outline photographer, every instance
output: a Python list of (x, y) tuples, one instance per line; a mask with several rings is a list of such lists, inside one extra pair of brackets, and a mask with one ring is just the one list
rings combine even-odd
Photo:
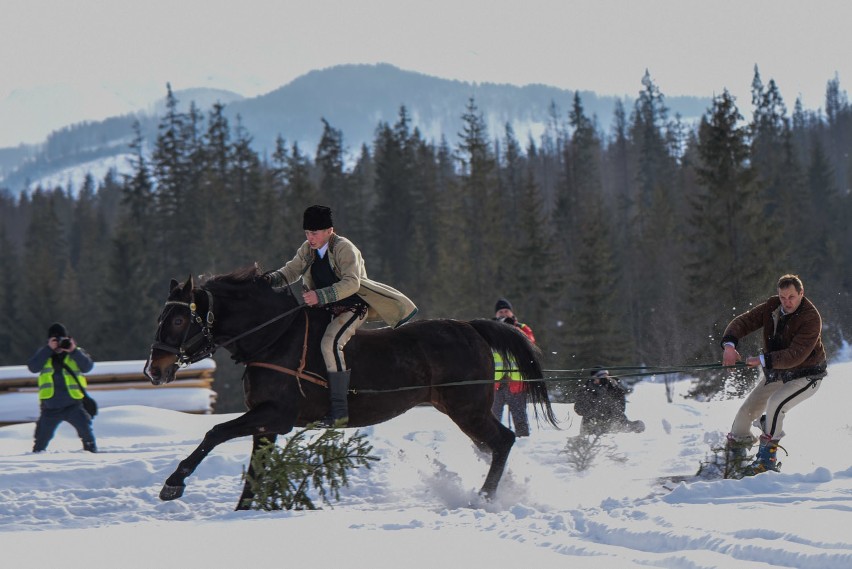
[(583, 417), (580, 435), (600, 435), (611, 431), (618, 432), (644, 432), (645, 426), (642, 421), (630, 421), (626, 416), (626, 395), (630, 390), (617, 378), (611, 377), (606, 369), (598, 367), (592, 369), (590, 376), (583, 387), (579, 390), (574, 405), (575, 412)]
[[(513, 422), (515, 434), (519, 437), (529, 436), (529, 425), (526, 407), (526, 389), (516, 363), (512, 359), (505, 363), (499, 353), (494, 352), (495, 374), (495, 393), (492, 411), (498, 420), (502, 420), (503, 408), (507, 405)], [(512, 306), (507, 299), (500, 298), (495, 305), (495, 319), (509, 325), (517, 328), (526, 335), (530, 342), (535, 343), (535, 338), (532, 330), (528, 325), (518, 322), (514, 314)]]
[(27, 363), (28, 370), (38, 374), (38, 395), (40, 403), (40, 415), (36, 425), (33, 452), (44, 451), (60, 423), (65, 420), (75, 428), (82, 441), (84, 451), (97, 452), (92, 425), (92, 418), (83, 406), (84, 392), (87, 383), (83, 374), (92, 370), (94, 363), (90, 356), (82, 349), (78, 347), (74, 339), (68, 335), (66, 328), (61, 323), (53, 323), (48, 330), (48, 343), (37, 350)]

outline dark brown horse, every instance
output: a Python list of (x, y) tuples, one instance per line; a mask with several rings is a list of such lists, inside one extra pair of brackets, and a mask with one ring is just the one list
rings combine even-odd
[[(253, 436), (253, 454), (262, 443), (323, 418), (328, 412), (329, 398), (324, 379), (326, 369), (318, 346), (330, 317), (326, 310), (299, 306), (300, 297), (288, 288), (272, 289), (260, 276), (260, 272), (255, 267), (212, 278), (196, 289), (190, 277), (183, 285), (173, 280), (169, 297), (159, 318), (159, 327), (144, 371), (155, 386), (173, 381), (177, 367), (210, 356), (220, 346), (246, 367), (243, 379), (247, 413), (211, 428), (200, 444), (167, 479), (159, 497), (166, 501), (182, 496), (186, 479), (218, 444), (238, 437)], [(485, 319), (466, 322), (451, 320), (428, 320), (413, 322), (396, 329), (360, 330), (345, 346), (345, 357), (352, 370), (349, 397), (349, 428), (384, 422), (424, 402), (444, 413), (481, 448), (491, 449), (492, 461), (480, 493), (489, 498), (494, 495), (516, 436), (492, 415), (494, 365), (492, 349), (514, 358), (524, 378), (541, 379), (539, 352), (516, 328)], [(527, 382), (529, 400), (542, 410), (546, 420), (556, 426), (544, 381)], [(246, 482), (237, 509), (248, 508), (254, 495)]]

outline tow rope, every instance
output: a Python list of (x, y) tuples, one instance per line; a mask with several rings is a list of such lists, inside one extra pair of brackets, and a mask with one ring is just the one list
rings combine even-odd
[[(646, 370), (632, 373), (609, 374), (613, 378), (634, 377), (674, 374), (717, 369), (722, 370), (742, 369), (748, 366), (744, 362), (739, 362), (728, 367), (718, 363), (681, 366), (618, 366), (605, 368), (610, 371)], [(407, 386), (390, 389), (371, 389), (353, 388), (349, 390), (351, 394), (373, 394), (412, 390), (483, 384), (495, 384), (495, 379), (488, 380), (471, 380), (457, 381), (434, 385)], [(554, 373), (568, 373), (573, 375), (558, 376), (547, 376), (540, 378), (519, 379), (511, 381), (528, 382), (540, 382), (553, 383), (573, 381), (585, 381), (589, 377), (588, 372), (598, 368), (579, 368), (575, 369), (555, 370), (542, 370), (543, 374)], [(507, 369), (502, 371), (510, 372), (518, 370)]]

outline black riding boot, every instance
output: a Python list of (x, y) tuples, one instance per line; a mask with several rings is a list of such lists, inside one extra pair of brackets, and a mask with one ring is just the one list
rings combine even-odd
[(330, 412), (321, 422), (321, 425), (327, 427), (346, 427), (348, 420), (348, 393), (350, 381), (350, 370), (338, 372), (328, 372), (328, 377), (331, 407)]

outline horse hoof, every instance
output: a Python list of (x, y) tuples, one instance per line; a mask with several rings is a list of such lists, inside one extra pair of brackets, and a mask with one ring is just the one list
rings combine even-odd
[(481, 489), (478, 494), (479, 499), (484, 502), (489, 503), (493, 502), (495, 496), (496, 490), (489, 490)]
[(162, 501), (168, 501), (180, 498), (183, 494), (185, 487), (185, 485), (176, 486), (164, 485), (160, 492), (159, 496)]

